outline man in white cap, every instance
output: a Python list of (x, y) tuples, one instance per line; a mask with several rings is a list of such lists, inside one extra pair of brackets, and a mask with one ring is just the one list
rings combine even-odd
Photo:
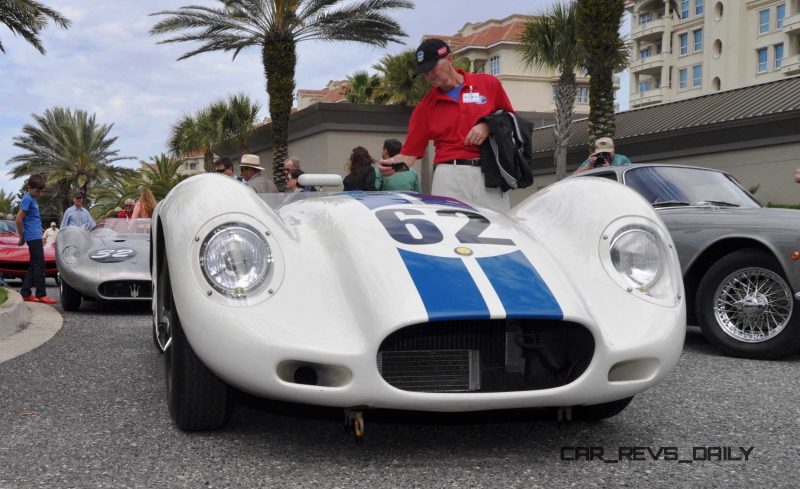
[(582, 172), (590, 169), (608, 166), (618, 166), (631, 165), (631, 161), (626, 156), (619, 154), (615, 154), (614, 141), (609, 137), (600, 137), (595, 142), (594, 152), (585, 160), (581, 164), (574, 173)]
[(277, 188), (274, 183), (269, 180), (263, 172), (263, 168), (260, 164), (260, 160), (259, 156), (251, 154), (244, 154), (241, 158), (239, 166), (241, 175), (245, 180), (247, 185), (257, 193), (273, 193), (278, 192)]
[(44, 246), (51, 242), (56, 242), (56, 237), (59, 231), (56, 225), (56, 222), (51, 222), (49, 228), (45, 230), (42, 237)]

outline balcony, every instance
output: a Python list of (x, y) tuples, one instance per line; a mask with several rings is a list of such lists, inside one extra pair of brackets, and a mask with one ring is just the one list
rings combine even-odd
[(647, 10), (659, 6), (659, 0), (627, 0), (625, 6), (626, 9), (630, 11), (636, 11)]
[(666, 29), (666, 19), (662, 17), (658, 19), (652, 20), (646, 23), (632, 26), (630, 37), (632, 41), (654, 39), (661, 39)]
[(799, 13), (784, 18), (784, 22), (782, 30), (785, 33), (789, 34), (793, 34), (800, 33), (800, 13)]
[(635, 92), (630, 94), (630, 105), (632, 108), (639, 107), (661, 103), (664, 101), (666, 94), (667, 87), (659, 87), (661, 88), (656, 88), (643, 92)]
[(665, 62), (664, 52), (659, 54), (653, 55), (643, 58), (631, 61), (630, 68), (632, 74), (651, 74), (655, 73), (660, 74)]
[(784, 57), (782, 62), (781, 73), (785, 75), (793, 75), (800, 74), (800, 55), (797, 54), (785, 57)]

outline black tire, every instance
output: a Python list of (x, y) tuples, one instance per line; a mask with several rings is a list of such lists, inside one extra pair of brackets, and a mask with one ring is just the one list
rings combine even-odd
[(79, 309), (81, 303), (82, 297), (80, 293), (69, 285), (66, 281), (62, 279), (59, 284), (61, 305), (64, 311), (75, 311)]
[(227, 423), (230, 413), (229, 387), (211, 372), (196, 355), (182, 329), (179, 318), (170, 292), (168, 293), (169, 303), (165, 305), (170, 325), (171, 343), (165, 352), (167, 398), (170, 414), (178, 427), (183, 430), (190, 431), (215, 430), (221, 428)]
[(634, 398), (632, 397), (622, 399), (605, 403), (591, 405), (575, 406), (573, 409), (573, 418), (577, 420), (588, 421), (594, 422), (615, 416), (624, 410)]
[(792, 292), (779, 263), (772, 255), (757, 249), (744, 249), (728, 254), (711, 266), (699, 283), (696, 299), (696, 312), (703, 334), (710, 343), (725, 353), (732, 356), (759, 359), (776, 359), (796, 351), (800, 345), (800, 307), (796, 307)]

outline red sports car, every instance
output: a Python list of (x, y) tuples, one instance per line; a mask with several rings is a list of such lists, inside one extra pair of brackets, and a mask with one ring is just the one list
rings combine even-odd
[[(29, 253), (27, 245), (17, 246), (19, 235), (17, 234), (16, 225), (13, 220), (4, 219), (0, 221), (0, 276), (7, 278), (23, 278), (28, 267), (29, 259)], [(45, 264), (45, 272), (46, 276), (56, 278), (58, 273), (55, 256), (55, 248), (53, 242), (44, 246)]]

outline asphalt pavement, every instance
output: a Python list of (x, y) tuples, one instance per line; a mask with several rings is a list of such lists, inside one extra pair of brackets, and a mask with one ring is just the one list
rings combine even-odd
[[(241, 394), (229, 425), (218, 433), (182, 433), (170, 420), (165, 401), (163, 360), (151, 342), (149, 306), (86, 303), (78, 313), (64, 313), (63, 328), (42, 346), (0, 365), (0, 488), (213, 487), (437, 487), (680, 487), (796, 487), (800, 398), (796, 385), (800, 372), (800, 355), (773, 362), (736, 359), (721, 356), (691, 327), (680, 364), (664, 383), (639, 396), (617, 417), (598, 423), (557, 423), (540, 409), (451, 415), (382, 411), (366, 413), (366, 441), (358, 446), (342, 428), (342, 411), (263, 401)], [(57, 288), (47, 292), (57, 298)]]

